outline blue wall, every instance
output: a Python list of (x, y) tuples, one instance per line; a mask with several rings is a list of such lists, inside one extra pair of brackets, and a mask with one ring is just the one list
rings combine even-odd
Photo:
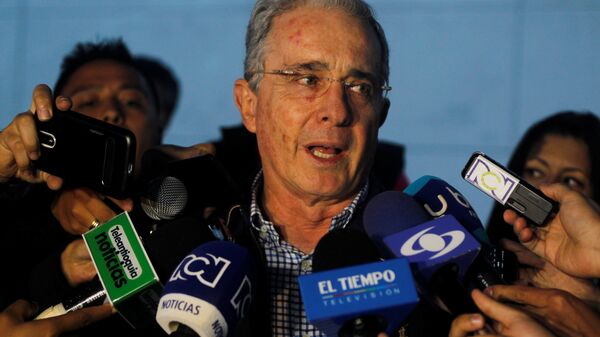
[[(427, 173), (447, 180), (466, 195), (482, 218), (487, 218), (492, 201), (460, 179), (459, 172), (472, 151), (483, 150), (501, 162), (506, 162), (515, 143), (532, 122), (560, 109), (585, 109), (600, 112), (600, 1), (509, 0), (371, 0), (387, 34), (391, 49), (391, 110), (388, 120), (381, 130), (381, 138), (405, 144), (407, 151), (407, 174), (413, 180)], [(167, 133), (166, 142), (187, 145), (218, 138), (220, 126), (237, 124), (239, 117), (232, 100), (232, 84), (242, 73), (244, 31), (253, 2), (248, 0), (135, 1), (131, 0), (0, 0), (0, 126), (6, 126), (15, 114), (28, 108), (32, 88), (38, 83), (54, 84), (62, 56), (78, 41), (123, 36), (133, 52), (157, 56), (170, 64), (181, 79), (183, 90), (178, 112)]]

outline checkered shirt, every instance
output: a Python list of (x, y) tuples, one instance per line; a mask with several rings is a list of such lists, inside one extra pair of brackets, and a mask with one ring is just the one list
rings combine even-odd
[[(301, 297), (297, 277), (301, 275), (310, 274), (312, 270), (312, 254), (305, 254), (280, 238), (272, 222), (264, 217), (258, 204), (258, 198), (262, 185), (262, 170), (256, 177), (252, 185), (251, 217), (252, 227), (258, 234), (259, 245), (265, 252), (270, 283), (271, 316), (272, 336), (316, 337), (326, 335), (308, 322)], [(339, 228), (344, 228), (350, 221), (357, 206), (363, 202), (366, 197), (368, 189), (367, 182), (349, 205), (339, 214), (332, 218), (329, 231)]]

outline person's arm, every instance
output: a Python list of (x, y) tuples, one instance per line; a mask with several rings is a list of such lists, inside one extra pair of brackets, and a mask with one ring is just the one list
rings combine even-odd
[[(471, 294), (475, 303), (485, 315), (494, 320), (494, 328), (497, 334), (495, 335), (477, 335), (480, 336), (503, 336), (510, 337), (514, 336), (543, 337), (551, 337), (555, 335), (523, 311), (517, 309), (497, 301), (478, 290), (474, 290)], [(479, 314), (465, 314), (459, 316), (453, 321), (449, 335), (451, 337), (462, 337), (483, 329), (485, 323), (483, 317)]]
[(528, 227), (525, 219), (519, 216), (512, 210), (505, 211), (504, 219), (507, 223), (512, 224), (515, 232), (523, 244), (537, 255), (547, 260), (559, 269), (566, 273), (574, 276), (591, 278), (600, 277), (600, 221), (600, 215), (592, 202), (587, 199), (577, 192), (571, 190), (559, 184), (541, 186), (541, 190), (547, 195), (560, 203), (560, 209), (557, 215), (544, 227)]
[(572, 294), (594, 307), (600, 308), (600, 290), (591, 279), (575, 277), (563, 272), (557, 268), (548, 261), (536, 255), (521, 244), (508, 240), (499, 241), (504, 249), (514, 252), (520, 264), (518, 284), (525, 285), (532, 285), (539, 288), (551, 288), (563, 290)]
[(133, 203), (131, 199), (118, 200), (114, 198), (106, 197), (90, 189), (81, 187), (82, 188), (64, 189), (58, 194), (51, 207), (52, 213), (61, 225), (64, 230), (72, 234), (82, 234), (90, 230), (92, 226), (104, 223), (118, 214), (106, 202), (111, 202), (125, 211), (131, 211), (133, 207)]
[(490, 288), (492, 297), (498, 300), (505, 301), (510, 301), (522, 305), (524, 310), (539, 318), (543, 323), (562, 335), (575, 336), (597, 336), (600, 331), (600, 318), (594, 310), (583, 302), (568, 292), (556, 289), (543, 289), (525, 286), (494, 286)]
[(29, 273), (27, 281), (28, 286), (27, 291), (27, 298), (36, 302), (41, 305), (42, 309), (56, 304), (62, 301), (72, 293), (76, 287), (92, 280), (96, 275), (96, 271), (90, 256), (82, 239), (76, 239), (67, 245), (62, 251), (48, 256), (42, 259), (33, 267)]
[(58, 336), (65, 332), (76, 330), (88, 325), (96, 321), (109, 317), (113, 311), (110, 304), (106, 304), (98, 306), (86, 308), (51, 318), (31, 321), (27, 321), (37, 312), (37, 306), (24, 300), (17, 300), (0, 313), (0, 330), (4, 336), (19, 337), (29, 337), (33, 336), (40, 337), (45, 337)]
[[(51, 118), (52, 114), (52, 93), (48, 86), (44, 85), (37, 85), (33, 92), (32, 100), (29, 111), (18, 114), (9, 125), (0, 132), (0, 183), (5, 183), (10, 181), (15, 178), (32, 183), (37, 183), (44, 182), (52, 189), (59, 189), (62, 184), (62, 179), (44, 172), (32, 169), (32, 161), (38, 159), (40, 155), (39, 146), (39, 142), (35, 125), (35, 118), (42, 120), (47, 120)], [(71, 106), (70, 100), (65, 98), (59, 97), (56, 101), (57, 107), (62, 110), (68, 110)]]
[(484, 335), (478, 332), (484, 328), (485, 322), (483, 315), (476, 313), (470, 314), (463, 314), (458, 316), (453, 320), (449, 334), (449, 337), (459, 337), (470, 336), (475, 333), (479, 336), (500, 336), (495, 334), (491, 335)]

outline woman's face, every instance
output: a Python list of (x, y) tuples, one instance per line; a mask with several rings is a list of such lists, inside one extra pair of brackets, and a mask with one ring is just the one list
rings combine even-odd
[(590, 178), (591, 170), (590, 154), (587, 145), (581, 140), (573, 137), (554, 134), (547, 134), (541, 141), (531, 152), (526, 160), (523, 172), (523, 178), (533, 186), (538, 187), (543, 184), (560, 183), (589, 197), (592, 197), (592, 190)]

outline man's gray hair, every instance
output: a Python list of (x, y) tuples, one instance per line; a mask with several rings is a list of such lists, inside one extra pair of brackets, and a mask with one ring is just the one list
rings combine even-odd
[(257, 0), (255, 5), (247, 28), (246, 37), (246, 53), (244, 65), (244, 77), (249, 83), (252, 89), (256, 90), (262, 77), (260, 73), (263, 69), (265, 46), (267, 36), (271, 29), (272, 22), (275, 17), (299, 7), (306, 5), (330, 9), (331, 8), (341, 9), (350, 15), (367, 21), (369, 26), (373, 28), (379, 41), (381, 47), (380, 74), (378, 74), (383, 82), (382, 84), (387, 84), (389, 76), (389, 47), (383, 30), (381, 26), (375, 18), (372, 8), (362, 0)]

